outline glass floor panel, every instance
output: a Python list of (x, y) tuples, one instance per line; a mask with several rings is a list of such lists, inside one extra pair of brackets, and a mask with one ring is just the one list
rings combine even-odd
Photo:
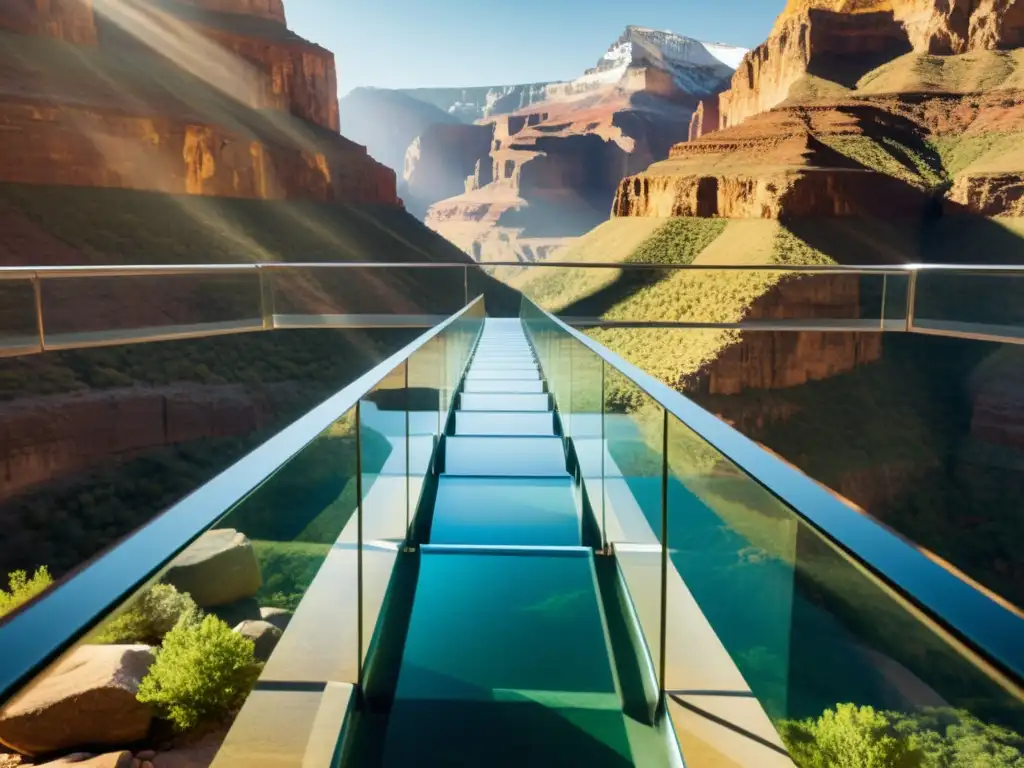
[(539, 476), (567, 476), (565, 455), (561, 438), (554, 437), (503, 436), (499, 437), (449, 436), (446, 440), (444, 465), (446, 474), (506, 477)]
[(581, 524), (573, 492), (573, 480), (568, 476), (557, 478), (525, 477), (521, 478), (461, 477), (442, 475), (439, 480), (430, 539), (431, 543), (450, 544), (542, 546), (579, 546), (581, 542)]
[(583, 548), (566, 555), (522, 555), (433, 553), (424, 548), (395, 701), (390, 713), (383, 754), (384, 766), (629, 766), (632, 762), (598, 602), (591, 553)]
[(460, 406), (462, 410), (494, 410), (517, 411), (548, 411), (550, 407), (550, 400), (547, 394), (499, 394), (477, 393), (462, 393), (460, 397)]
[(455, 418), (456, 435), (509, 435), (554, 436), (554, 417), (550, 411), (539, 412), (456, 411)]

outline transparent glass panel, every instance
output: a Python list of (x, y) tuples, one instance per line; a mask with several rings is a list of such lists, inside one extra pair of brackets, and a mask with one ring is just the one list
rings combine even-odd
[[(363, 542), (404, 543), (411, 522), (408, 502), (411, 491), (409, 487), (409, 390), (407, 386), (407, 367), (405, 361), (383, 378), (360, 402), (360, 440), (363, 505)], [(364, 618), (364, 623), (372, 627), (375, 623)]]
[(210, 271), (199, 274), (158, 274), (142, 276), (48, 278), (42, 280), (42, 303), (47, 348), (75, 347), (135, 341), (145, 341), (185, 336), (258, 329), (262, 327), (261, 289), (257, 269), (236, 273)]
[(980, 334), (998, 337), (1024, 338), (1024, 274), (1018, 273), (1001, 274), (922, 270), (918, 274), (915, 292), (914, 327), (956, 334)]
[[(675, 418), (669, 417), (669, 553), (666, 677), (671, 702), (713, 713), (765, 741), (765, 762), (785, 746), (800, 766), (838, 765), (833, 749), (840, 730), (864, 728), (861, 736), (876, 744), (883, 734), (895, 737), (897, 750), (921, 749), (934, 762), (941, 753), (967, 760), (972, 749), (999, 750), (1006, 744), (1020, 745), (1020, 736), (997, 730), (1005, 726), (1020, 735), (1024, 717), (1019, 688), (994, 672), (828, 541)], [(878, 717), (882, 724), (872, 731), (854, 720)], [(752, 692), (759, 707), (743, 697)], [(838, 721), (831, 720), (828, 711), (840, 712)], [(882, 714), (867, 715), (869, 705)]]
[(0, 280), (0, 356), (16, 355), (40, 350), (40, 342), (36, 311), (34, 286), (31, 280)]
[(631, 596), (646, 645), (647, 659), (641, 659), (641, 667), (649, 666), (647, 676), (660, 682), (662, 617), (661, 612), (662, 588), (663, 508), (662, 490), (664, 409), (630, 380), (610, 366), (605, 366), (604, 401), (604, 537), (614, 551), (620, 572)]
[(566, 432), (570, 435), (585, 493), (584, 522), (591, 523), (593, 530), (585, 532), (592, 535), (593, 541), (586, 542), (600, 548), (605, 544), (604, 527), (604, 411), (603, 407), (604, 383), (604, 364), (602, 359), (581, 343), (573, 342), (569, 349), (572, 368), (572, 387), (569, 413), (562, 419)]
[[(156, 751), (169, 756), (201, 741), (209, 752), (246, 760), (274, 751), (287, 761), (299, 762), (312, 740), (315, 720), (339, 707), (337, 682), (356, 682), (358, 672), (357, 559), (353, 542), (356, 523), (356, 425), (354, 408), (339, 418), (215, 524), (29, 686), (7, 707), (1, 728), (5, 747), (29, 754), (61, 755), (76, 752)], [(116, 685), (97, 686), (98, 680), (117, 680)], [(58, 716), (59, 728), (43, 721)]]
[(462, 267), (418, 268), (414, 267), (360, 266), (339, 264), (330, 266), (294, 267), (270, 270), (274, 311), (278, 325), (307, 324), (315, 322), (325, 325), (354, 324), (368, 321), (374, 317), (450, 316), (464, 307), (464, 271)]
[(627, 321), (731, 324), (770, 325), (774, 327), (812, 327), (877, 329), (883, 314), (884, 274), (795, 273), (782, 270), (750, 269), (685, 269), (628, 262), (612, 267), (530, 266), (509, 273), (507, 280), (544, 309), (567, 321)]
[(410, 516), (414, 516), (418, 508), (426, 475), (431, 471), (433, 453), (444, 427), (441, 400), (440, 372), (443, 364), (443, 342), (435, 337), (414, 353), (407, 362), (408, 371), (409, 459), (409, 504)]

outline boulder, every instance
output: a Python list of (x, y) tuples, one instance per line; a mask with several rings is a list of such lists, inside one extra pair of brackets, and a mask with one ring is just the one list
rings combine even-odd
[(253, 641), (255, 647), (254, 651), (258, 661), (267, 661), (283, 634), (282, 630), (266, 621), (251, 621), (243, 621), (235, 627), (234, 631)]
[(200, 607), (207, 608), (225, 605), (255, 595), (262, 583), (259, 565), (251, 543), (245, 535), (233, 529), (218, 529), (206, 532), (184, 552), (176, 558), (164, 577), (164, 581), (174, 586), (180, 591), (189, 593)]
[(138, 686), (153, 661), (152, 649), (143, 645), (85, 645), (77, 648), (67, 657), (0, 710), (0, 742), (24, 754), (37, 755), (88, 745), (124, 745), (146, 737), (153, 715), (150, 708), (137, 700)]
[(258, 621), (262, 619), (260, 606), (255, 598), (246, 598), (236, 602), (210, 609), (208, 613), (216, 616), (232, 628), (242, 622), (250, 620)]
[(36, 768), (69, 768), (73, 766), (77, 768), (131, 768), (133, 761), (132, 753), (128, 751), (120, 751), (94, 756), (80, 757), (81, 752), (65, 756), (57, 760), (41, 764), (37, 764)]
[(287, 609), (272, 607), (262, 607), (260, 610), (260, 618), (264, 621), (269, 623), (283, 631), (287, 628), (293, 613)]

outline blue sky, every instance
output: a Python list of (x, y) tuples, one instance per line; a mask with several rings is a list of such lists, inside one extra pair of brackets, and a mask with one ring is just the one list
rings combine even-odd
[(290, 28), (336, 53), (341, 95), (358, 86), (401, 87), (496, 85), (572, 78), (594, 63), (628, 24), (660, 28), (708, 41), (752, 47), (764, 41), (785, 0), (505, 0), (284, 0)]

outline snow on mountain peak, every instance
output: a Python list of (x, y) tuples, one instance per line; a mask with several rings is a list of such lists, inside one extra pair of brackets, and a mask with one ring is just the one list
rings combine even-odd
[(716, 43), (707, 43), (668, 31), (630, 25), (602, 57), (594, 71), (601, 71), (626, 66), (698, 67), (718, 68), (723, 65), (735, 71), (747, 49)]

